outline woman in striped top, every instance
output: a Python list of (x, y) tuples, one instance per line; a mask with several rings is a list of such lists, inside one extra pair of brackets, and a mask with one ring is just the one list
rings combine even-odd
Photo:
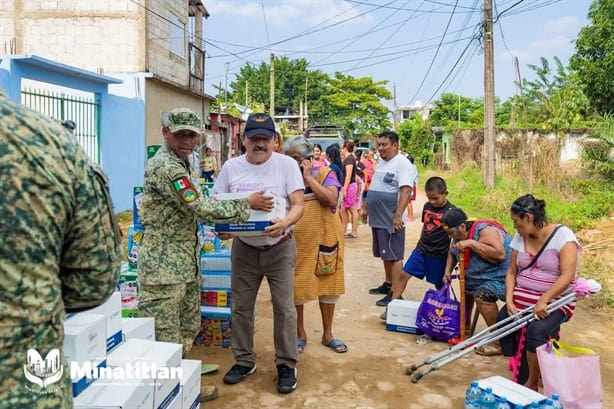
[[(551, 335), (558, 333), (561, 323), (570, 319), (575, 309), (575, 303), (569, 304), (551, 313), (547, 312), (547, 305), (552, 301), (573, 291), (573, 284), (577, 274), (581, 246), (575, 235), (569, 228), (548, 222), (545, 209), (546, 205), (544, 200), (537, 199), (533, 195), (527, 194), (516, 199), (511, 207), (511, 215), (516, 233), (510, 245), (512, 249), (511, 261), (506, 276), (506, 306), (498, 318), (501, 319), (518, 311), (534, 305), (534, 320), (527, 325), (526, 336), (527, 359), (529, 370), (526, 386), (534, 390), (538, 388), (540, 373), (535, 349), (546, 342)], [(508, 355), (509, 340), (501, 339), (504, 354)], [(532, 261), (544, 245), (546, 246), (537, 259)]]

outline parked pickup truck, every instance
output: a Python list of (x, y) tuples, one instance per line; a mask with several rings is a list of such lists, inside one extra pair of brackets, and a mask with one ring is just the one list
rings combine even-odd
[(305, 130), (304, 135), (313, 145), (317, 144), (321, 146), (324, 153), (329, 145), (338, 144), (340, 148), (347, 137), (345, 129), (342, 127), (334, 125), (315, 125)]

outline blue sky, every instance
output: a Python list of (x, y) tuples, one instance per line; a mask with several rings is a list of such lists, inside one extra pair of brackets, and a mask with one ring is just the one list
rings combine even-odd
[[(217, 0), (209, 0), (205, 4), (211, 16), (206, 22), (204, 35), (208, 57), (206, 61), (206, 91), (211, 94), (216, 93), (212, 85), (230, 83), (241, 66), (249, 62), (255, 64), (269, 60), (270, 53), (291, 58), (307, 58), (311, 69), (319, 69), (330, 74), (338, 71), (357, 77), (370, 76), (377, 80), (389, 80), (387, 87), (392, 91), (396, 85), (397, 105), (403, 105), (436, 100), (442, 92), (451, 92), (473, 97), (483, 96), (483, 55), (481, 43), (476, 39), (481, 19), (482, 0)], [(516, 93), (513, 57), (518, 57), (522, 77), (533, 78), (527, 64), (539, 64), (540, 57), (559, 57), (565, 65), (574, 51), (573, 42), (581, 28), (589, 23), (587, 15), (592, 0), (494, 0), (493, 17), (500, 16), (494, 26), (495, 44), (495, 94), (504, 100)]]

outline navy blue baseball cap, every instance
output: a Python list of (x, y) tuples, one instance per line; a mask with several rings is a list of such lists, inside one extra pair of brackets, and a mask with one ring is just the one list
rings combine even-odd
[(256, 113), (250, 115), (247, 120), (244, 130), (244, 135), (248, 138), (252, 138), (257, 136), (269, 138), (273, 138), (275, 135), (275, 124), (272, 118), (268, 114), (262, 113)]

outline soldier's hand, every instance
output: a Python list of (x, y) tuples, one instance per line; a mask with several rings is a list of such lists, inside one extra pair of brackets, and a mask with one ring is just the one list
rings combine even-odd
[(228, 233), (216, 233), (219, 239), (223, 241), (228, 240), (233, 238), (233, 235)]
[(259, 191), (253, 193), (248, 197), (248, 201), (251, 209), (256, 210), (269, 212), (273, 210), (274, 206), (274, 201), (273, 197), (269, 196), (265, 196), (265, 191)]

